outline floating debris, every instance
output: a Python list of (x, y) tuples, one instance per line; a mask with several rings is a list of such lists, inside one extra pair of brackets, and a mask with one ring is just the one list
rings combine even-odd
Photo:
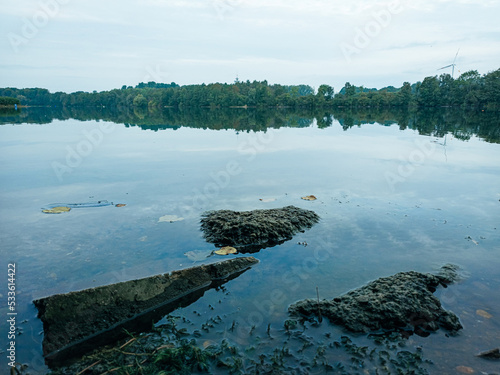
[(72, 209), (70, 207), (62, 206), (57, 206), (50, 209), (43, 209), (42, 212), (48, 214), (59, 214), (64, 212), (68, 212)]
[(207, 241), (214, 244), (218, 247), (231, 246), (235, 248), (240, 252), (255, 252), (267, 247), (275, 246), (291, 239), (295, 234), (311, 227), (319, 221), (319, 217), (315, 212), (292, 206), (288, 206), (283, 208), (263, 209), (242, 212), (226, 210), (212, 211), (204, 213), (201, 222), (201, 228)]
[(266, 198), (262, 199), (262, 198), (258, 200), (266, 203), (268, 202), (272, 202), (276, 201), (276, 198)]
[(170, 222), (170, 223), (179, 221), (183, 221), (184, 219), (183, 217), (179, 217), (175, 215), (165, 215), (161, 217), (160, 217), (158, 221), (159, 222)]
[(116, 204), (115, 207), (124, 207), (127, 205), (125, 204)]
[(356, 332), (391, 331), (399, 331), (422, 336), (427, 336), (441, 327), (453, 333), (463, 328), (456, 315), (443, 309), (439, 299), (432, 294), (440, 284), (445, 285), (451, 282), (453, 267), (447, 266), (439, 275), (425, 274), (413, 271), (399, 273), (391, 276), (378, 279), (362, 287), (330, 300), (323, 300), (319, 302), (314, 299), (305, 299), (294, 304), (289, 307), (290, 314), (309, 318), (319, 312), (333, 323), (341, 325), (350, 331)]
[(237, 252), (237, 250), (233, 247), (229, 246), (225, 246), (218, 250), (214, 251), (215, 254), (219, 255), (223, 255), (236, 254)]
[(467, 239), (467, 240), (472, 242), (476, 245), (480, 244), (471, 237), (472, 236), (468, 236), (464, 238)]
[(50, 204), (41, 209), (43, 213), (52, 214), (58, 214), (64, 212), (68, 212), (72, 209), (77, 208), (86, 208), (99, 207), (110, 206), (114, 205), (113, 202), (109, 202), (105, 200), (95, 202), (79, 203), (56, 203)]
[(316, 199), (318, 198), (313, 195), (307, 195), (309, 196), (301, 197), (301, 199), (309, 201), (311, 201), (318, 200)]

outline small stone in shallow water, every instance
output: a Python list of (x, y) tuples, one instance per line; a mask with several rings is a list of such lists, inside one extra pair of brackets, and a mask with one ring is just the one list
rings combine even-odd
[(496, 348), (494, 349), (488, 350), (480, 353), (475, 356), (488, 359), (500, 359), (500, 348)]
[(466, 374), (471, 374), (475, 373), (474, 369), (470, 368), (472, 367), (462, 366), (457, 366), (456, 369), (458, 372)]
[(477, 311), (476, 309), (476, 314), (482, 317), (487, 319), (491, 319), (493, 316), (484, 310), (480, 309), (478, 309)]

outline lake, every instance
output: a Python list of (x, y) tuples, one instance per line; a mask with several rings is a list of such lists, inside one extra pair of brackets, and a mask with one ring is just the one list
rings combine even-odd
[[(322, 298), (331, 299), (380, 277), (411, 270), (434, 273), (447, 262), (461, 267), (462, 281), (436, 292), (446, 310), (456, 313), (464, 327), (458, 336), (449, 336), (441, 330), (427, 337), (410, 337), (406, 343), (408, 350), (420, 347), (430, 363), (427, 368), (430, 373), (454, 374), (458, 365), (489, 373), (498, 369), (498, 363), (475, 357), (478, 352), (498, 347), (500, 332), (500, 143), (498, 115), (476, 114), (470, 117), (444, 110), (420, 115), (381, 113), (297, 113), (288, 111), (216, 110), (179, 111), (167, 110), (163, 113), (68, 110), (27, 108), (20, 114), (10, 112), (0, 116), (1, 254), (4, 282), (0, 289), (1, 338), (7, 337), (7, 263), (16, 263), (17, 362), (29, 364), (31, 374), (44, 374), (48, 371), (42, 355), (43, 328), (32, 301), (38, 298), (167, 272), (227, 258), (215, 255), (203, 261), (193, 261), (184, 254), (192, 250), (216, 250), (213, 244), (205, 242), (199, 220), (204, 211), (226, 209), (241, 211), (292, 205), (315, 211), (321, 218), (320, 223), (280, 245), (251, 254), (261, 262), (219, 290), (209, 290), (197, 302), (173, 313), (190, 319), (186, 327), (197, 326), (217, 315), (225, 317), (221, 327), (237, 322), (240, 332), (256, 331), (255, 335), (232, 334), (227, 337), (243, 348), (253, 344), (257, 354), (282, 343), (265, 339), (269, 325), (278, 332), (288, 317), (287, 306), (302, 298), (316, 298), (316, 286)], [(321, 325), (307, 327), (314, 343), (323, 345), (346, 334), (341, 328), (324, 321)], [(43, 214), (42, 209), (53, 203), (85, 203), (106, 200), (114, 204), (102, 207), (79, 208), (57, 215)], [(207, 331), (201, 339), (215, 342), (220, 340), (222, 328)], [(7, 346), (0, 347), (0, 366), (6, 366)], [(366, 335), (349, 335), (359, 345), (366, 344)], [(164, 215), (176, 215), (182, 221), (159, 221)], [(300, 199), (309, 194), (319, 198), (313, 202)]]

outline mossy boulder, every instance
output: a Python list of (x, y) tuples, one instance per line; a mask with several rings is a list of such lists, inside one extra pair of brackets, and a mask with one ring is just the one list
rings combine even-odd
[(459, 331), (462, 327), (457, 316), (451, 312), (444, 310), (438, 298), (433, 294), (439, 285), (445, 286), (456, 278), (455, 267), (448, 265), (443, 267), (441, 273), (437, 275), (420, 273), (415, 271), (401, 272), (391, 276), (377, 279), (362, 287), (330, 300), (305, 299), (297, 302), (289, 307), (290, 314), (308, 318), (319, 316), (328, 318), (332, 323), (340, 325), (352, 332), (369, 332), (398, 331), (426, 336), (440, 327), (452, 333)]
[(242, 212), (227, 210), (210, 211), (205, 213), (201, 220), (201, 228), (207, 241), (219, 247), (226, 246), (231, 246), (242, 252), (255, 252), (267, 247), (275, 246), (293, 238), (295, 234), (310, 228), (319, 221), (319, 217), (315, 212), (291, 206), (281, 208), (269, 209), (260, 209)]

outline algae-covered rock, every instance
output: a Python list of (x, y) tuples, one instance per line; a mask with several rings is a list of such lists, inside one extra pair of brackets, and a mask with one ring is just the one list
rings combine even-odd
[(463, 328), (456, 315), (443, 309), (439, 300), (433, 293), (439, 285), (445, 285), (454, 279), (452, 266), (445, 266), (440, 274), (436, 275), (420, 273), (415, 271), (403, 272), (391, 276), (378, 279), (362, 287), (330, 300), (305, 299), (289, 306), (289, 312), (293, 315), (309, 317), (316, 315), (326, 317), (332, 322), (354, 332), (401, 331), (426, 336), (432, 331), (442, 328), (453, 333)]
[(319, 221), (319, 217), (314, 211), (306, 210), (293, 206), (288, 206), (283, 208), (269, 209), (262, 209), (241, 212), (228, 210), (211, 211), (204, 214), (201, 220), (201, 229), (203, 230), (205, 239), (219, 247), (226, 246), (231, 246), (236, 248), (240, 252), (255, 252), (261, 249), (279, 244), (291, 239), (295, 234), (311, 227)]

